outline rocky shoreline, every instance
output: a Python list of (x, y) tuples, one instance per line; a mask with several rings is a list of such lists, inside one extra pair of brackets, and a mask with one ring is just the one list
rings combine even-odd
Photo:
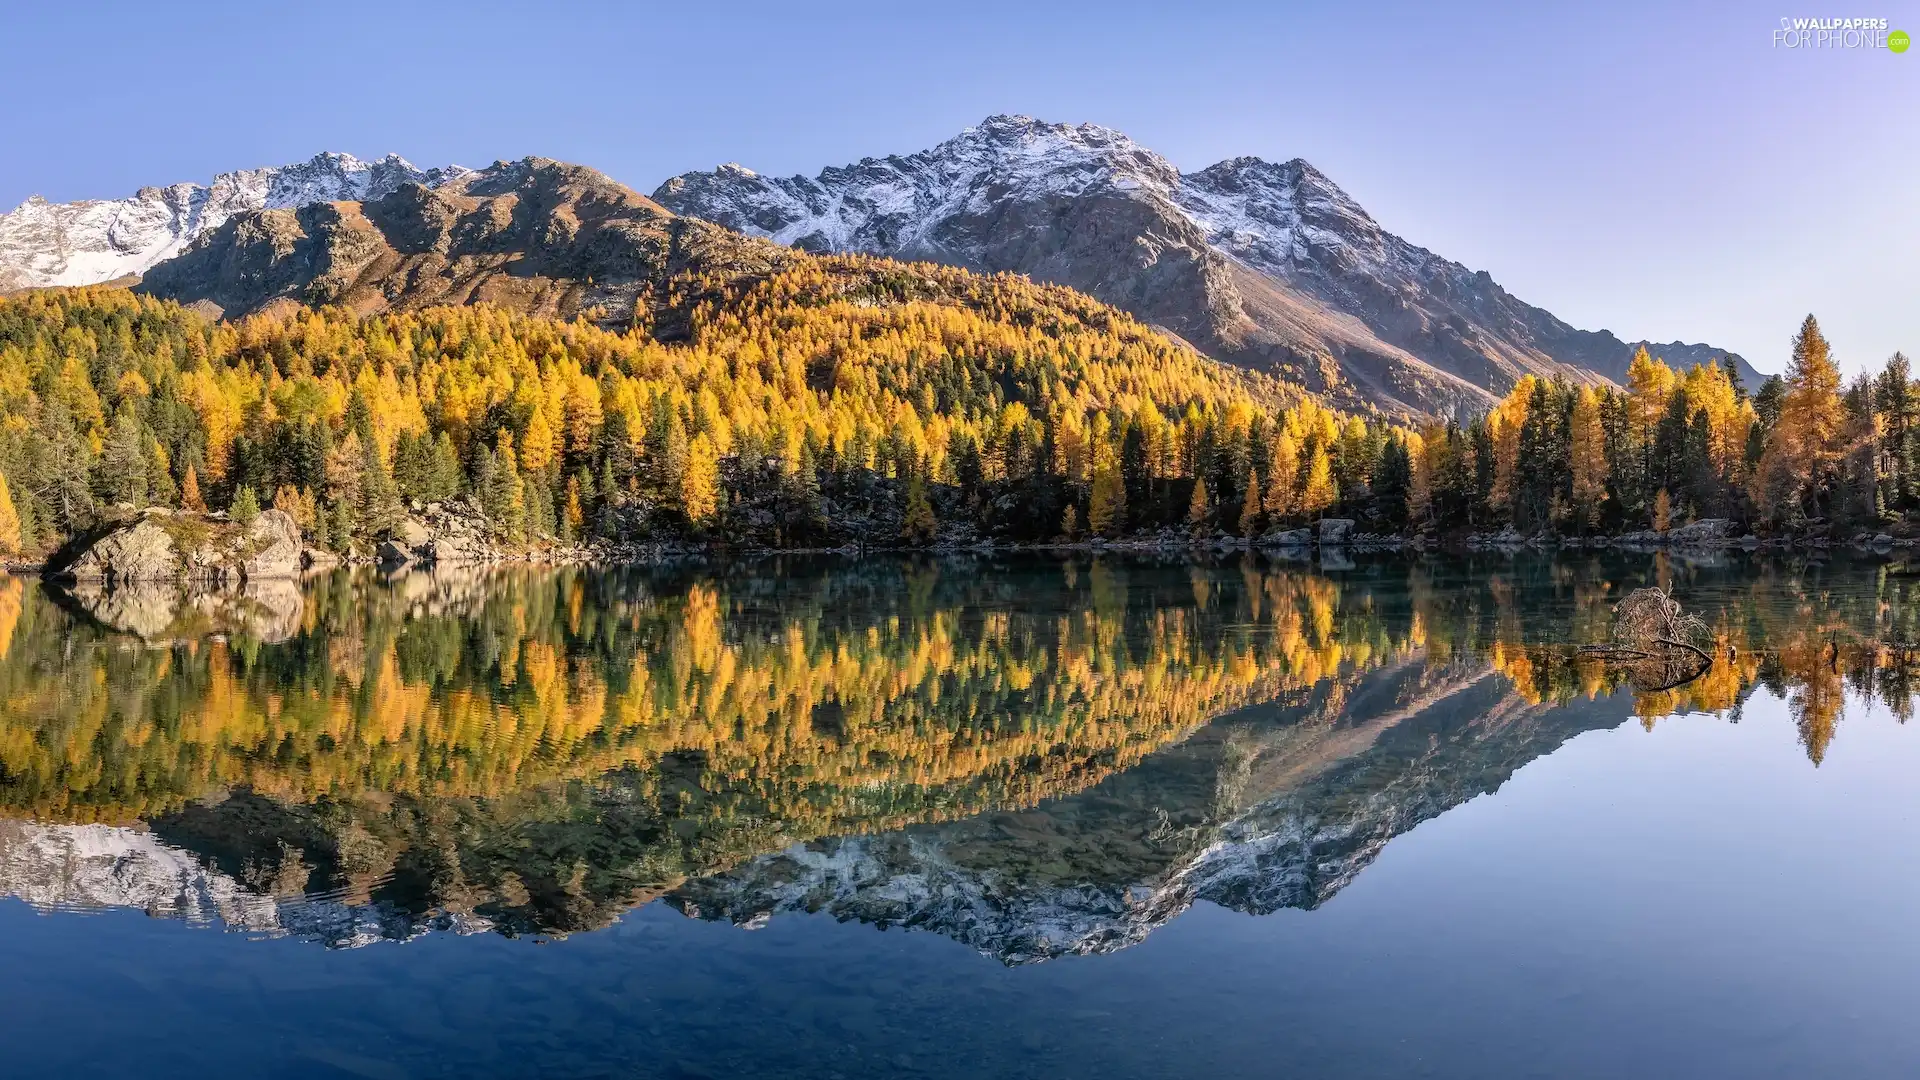
[(1518, 552), (1524, 550), (1819, 550), (1843, 547), (1877, 552), (1920, 545), (1920, 538), (1860, 533), (1841, 541), (1816, 527), (1792, 536), (1737, 535), (1730, 519), (1705, 519), (1661, 531), (1645, 530), (1609, 536), (1575, 537), (1522, 533), (1509, 526), (1497, 532), (1445, 538), (1429, 533), (1402, 535), (1361, 531), (1352, 519), (1324, 518), (1311, 528), (1278, 529), (1255, 538), (1163, 528), (1157, 532), (1112, 539), (1097, 537), (1041, 543), (1010, 543), (950, 534), (929, 547), (848, 543), (837, 547), (734, 549), (724, 545), (672, 540), (514, 543), (499, 532), (469, 497), (415, 506), (373, 551), (341, 554), (305, 546), (294, 520), (278, 510), (265, 510), (243, 528), (221, 512), (203, 514), (159, 508), (125, 511), (73, 541), (42, 563), (8, 563), (6, 572), (46, 576), (87, 586), (87, 591), (161, 583), (228, 589), (265, 582), (292, 581), (342, 565), (376, 566), (389, 572), (431, 567), (480, 567), (505, 564), (576, 565), (650, 564), (726, 554), (849, 555), (883, 552), (976, 553), (1030, 551), (1157, 554), (1259, 550), (1283, 558), (1304, 559), (1317, 552), (1323, 563), (1353, 554), (1389, 552)]

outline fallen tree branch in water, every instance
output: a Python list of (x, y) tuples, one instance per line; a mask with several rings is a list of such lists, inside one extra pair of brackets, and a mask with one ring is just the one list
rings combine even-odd
[(1702, 664), (1710, 666), (1712, 662), (1711, 658), (1705, 651), (1694, 645), (1681, 641), (1662, 637), (1655, 639), (1657, 643), (1663, 645), (1688, 651), (1695, 655)]
[(1680, 604), (1661, 588), (1641, 588), (1624, 597), (1614, 608), (1613, 642), (1580, 647), (1580, 654), (1630, 669), (1636, 684), (1647, 690), (1667, 690), (1688, 684), (1710, 671), (1714, 660), (1700, 643), (1709, 640), (1712, 634), (1702, 620), (1683, 611)]

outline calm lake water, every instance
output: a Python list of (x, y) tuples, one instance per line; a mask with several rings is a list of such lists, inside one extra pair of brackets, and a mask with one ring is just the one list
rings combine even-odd
[[(1909, 1077), (1920, 1073), (1920, 733), (1907, 724), (1920, 672), (1894, 644), (1920, 641), (1920, 564), (1780, 561), (1736, 554), (1709, 558), (1544, 556), (1308, 563), (1264, 559), (776, 560), (667, 569), (336, 576), (242, 595), (67, 592), (22, 579), (0, 580), (0, 1069), (8, 1077), (1618, 1077)], [(1710, 671), (1687, 684), (1607, 667), (1572, 648), (1608, 637), (1612, 602), (1642, 584), (1665, 584), (1722, 639)]]

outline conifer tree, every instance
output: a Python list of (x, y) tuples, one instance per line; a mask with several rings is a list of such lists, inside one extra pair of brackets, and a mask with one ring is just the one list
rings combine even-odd
[(229, 517), (236, 524), (243, 528), (249, 528), (257, 518), (261, 510), (256, 494), (250, 486), (243, 486), (238, 489), (229, 508)]
[(360, 526), (369, 539), (385, 535), (398, 524), (403, 514), (399, 492), (388, 469), (380, 457), (377, 446), (370, 442), (361, 447), (360, 476), (358, 486), (362, 502), (359, 511)]
[(585, 506), (589, 498), (583, 494), (582, 478), (585, 473), (577, 473), (573, 476), (568, 478), (565, 491), (565, 501), (560, 520), (562, 538), (568, 541), (576, 541), (584, 535), (585, 523)]
[(1306, 478), (1301, 498), (1301, 509), (1309, 519), (1318, 517), (1333, 505), (1337, 494), (1334, 488), (1330, 461), (1324, 445), (1316, 441), (1309, 456)]
[(137, 417), (129, 405), (123, 405), (116, 416), (98, 467), (101, 495), (108, 502), (129, 504), (137, 508), (147, 503), (149, 461), (147, 451), (147, 438)]
[(197, 512), (204, 512), (207, 508), (200, 490), (197, 467), (190, 464), (187, 469), (181, 485), (180, 499), (182, 508)]
[(1609, 460), (1606, 451), (1606, 436), (1602, 421), (1600, 396), (1592, 388), (1582, 387), (1576, 395), (1569, 425), (1570, 505), (1573, 517), (1579, 531), (1588, 531), (1597, 527), (1602, 505), (1606, 499)]
[(19, 554), (23, 546), (22, 523), (14, 502), (10, 487), (4, 474), (0, 474), (0, 556), (11, 556)]
[(1771, 520), (1792, 523), (1805, 514), (1824, 513), (1837, 476), (1843, 433), (1843, 408), (1839, 395), (1840, 375), (1830, 356), (1830, 348), (1813, 315), (1808, 315), (1793, 341), (1791, 361), (1777, 418), (1771, 425), (1757, 473), (1756, 497)]
[(1111, 447), (1104, 445), (1096, 452), (1088, 518), (1088, 530), (1094, 535), (1110, 538), (1117, 537), (1124, 527), (1127, 516), (1127, 490), (1116, 455)]
[(428, 502), (443, 501), (458, 494), (461, 482), (461, 468), (458, 454), (448, 433), (442, 431), (434, 442), (431, 456), (425, 476), (425, 483), (419, 497)]
[(1197, 534), (1205, 528), (1211, 512), (1211, 501), (1204, 477), (1196, 477), (1189, 502), (1186, 517), (1189, 528)]
[(914, 469), (907, 481), (903, 514), (902, 537), (908, 544), (923, 545), (933, 542), (936, 531), (936, 521), (924, 478), (920, 470)]
[(1246, 482), (1239, 513), (1239, 527), (1242, 536), (1250, 538), (1259, 533), (1262, 497), (1257, 473), (1249, 467), (1246, 477)]
[(1291, 435), (1283, 431), (1274, 441), (1267, 485), (1263, 500), (1263, 507), (1271, 523), (1280, 524), (1292, 516), (1296, 509), (1296, 494), (1300, 480), (1300, 456), (1298, 444)]
[(703, 525), (712, 518), (717, 507), (718, 475), (717, 457), (711, 438), (704, 432), (694, 438), (688, 445), (681, 470), (680, 505), (690, 522)]
[(1413, 464), (1407, 444), (1401, 437), (1396, 435), (1388, 437), (1382, 452), (1374, 483), (1375, 505), (1382, 521), (1390, 530), (1396, 531), (1406, 528), (1410, 518), (1410, 497), (1412, 484)]

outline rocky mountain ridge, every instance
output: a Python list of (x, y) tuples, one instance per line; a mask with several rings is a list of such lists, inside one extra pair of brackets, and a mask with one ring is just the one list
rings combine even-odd
[(208, 184), (183, 183), (143, 188), (126, 198), (54, 203), (36, 195), (0, 217), (0, 292), (31, 287), (91, 285), (139, 275), (177, 254), (236, 215), (251, 211), (296, 208), (318, 203), (380, 199), (408, 182), (434, 187), (466, 176), (471, 171), (459, 166), (420, 169), (394, 153), (370, 162), (348, 154), (327, 152), (297, 164), (220, 173)]
[(258, 313), (276, 304), (339, 305), (361, 313), (485, 302), (529, 314), (566, 318), (588, 313), (610, 323), (626, 324), (639, 303), (676, 276), (695, 271), (726, 278), (768, 273), (807, 256), (700, 220), (681, 217), (589, 168), (532, 157), (468, 172), (437, 184), (404, 183), (378, 198), (246, 211), (198, 237), (181, 255), (151, 269), (137, 289), (226, 317)]
[[(1189, 174), (1117, 131), (1099, 126), (1051, 124), (1021, 116), (994, 116), (931, 149), (826, 169), (814, 177), (765, 178), (738, 164), (684, 174), (662, 184), (653, 197), (669, 209), (810, 251), (851, 251), (1022, 273), (1085, 291), (1182, 337), (1216, 358), (1285, 375), (1315, 391), (1397, 412), (1439, 413), (1484, 407), (1525, 374), (1621, 382), (1636, 346), (1605, 331), (1581, 331), (1506, 292), (1484, 271), (1472, 271), (1387, 231), (1332, 181), (1301, 158), (1279, 163), (1241, 156)], [(1677, 366), (1716, 359), (1726, 351), (1678, 342), (1649, 348)], [(1760, 376), (1736, 357), (1751, 382)]]

